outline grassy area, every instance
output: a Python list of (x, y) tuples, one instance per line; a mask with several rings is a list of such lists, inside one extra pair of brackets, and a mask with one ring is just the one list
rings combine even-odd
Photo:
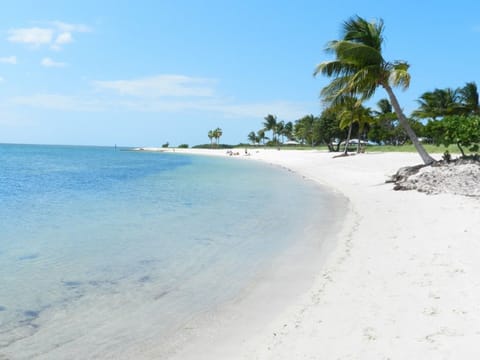
[(314, 146), (314, 147), (307, 145), (291, 145), (269, 146), (260, 146), (245, 145), (241, 146), (235, 146), (237, 147), (246, 148), (250, 150), (255, 150), (255, 149), (259, 150), (264, 149), (276, 149), (280, 148), (282, 150), (328, 150), (327, 146)]
[[(412, 144), (406, 144), (408, 145), (395, 146), (391, 145), (369, 146), (365, 147), (367, 152), (417, 152)], [(458, 151), (457, 147), (452, 147), (448, 148), (444, 146), (438, 146), (430, 144), (424, 144), (425, 149), (430, 153), (438, 153), (442, 154), (448, 149), (452, 153), (457, 153)], [(287, 146), (279, 146), (280, 149), (285, 150), (322, 150), (326, 151), (329, 149), (325, 146), (317, 146), (313, 147), (305, 145), (289, 145)], [(254, 149), (275, 149), (278, 147), (270, 146), (265, 147), (261, 146), (243, 146), (251, 150)], [(349, 146), (349, 151), (356, 151), (356, 145), (352, 146)], [(343, 151), (343, 145), (340, 150)]]
[[(415, 147), (411, 144), (406, 145), (398, 146), (387, 145), (375, 146), (368, 146), (367, 149), (368, 152), (416, 152)], [(455, 152), (459, 149), (454, 149), (443, 146), (438, 146), (430, 144), (425, 144), (423, 145), (427, 152), (432, 153), (438, 153), (443, 154), (447, 149), (451, 152)]]

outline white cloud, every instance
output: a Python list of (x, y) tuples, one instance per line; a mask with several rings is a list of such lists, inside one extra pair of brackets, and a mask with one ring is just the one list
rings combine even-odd
[(61, 45), (73, 42), (73, 38), (71, 32), (61, 32), (57, 37), (55, 41), (55, 44)]
[(59, 21), (52, 21), (51, 24), (57, 28), (59, 32), (91, 32), (92, 30), (89, 26), (82, 24), (72, 24)]
[(54, 31), (52, 29), (44, 28), (32, 27), (34, 28), (26, 28), (12, 29), (8, 31), (9, 36), (8, 36), (7, 40), (11, 42), (29, 44), (34, 46), (38, 46), (51, 43)]
[(51, 59), (52, 58), (45, 57), (47, 58), (43, 58), (41, 62), (41, 65), (45, 67), (65, 67), (67, 64), (63, 62), (57, 62)]
[(151, 77), (131, 80), (97, 81), (93, 82), (96, 88), (102, 90), (112, 90), (122, 95), (127, 95), (145, 98), (168, 97), (211, 97), (214, 93), (213, 85), (216, 80), (210, 79), (190, 77), (182, 75), (160, 75)]
[(1, 57), (0, 59), (0, 63), (2, 63), (13, 64), (13, 65), (17, 64), (17, 60), (16, 56), (11, 56), (7, 57)]
[(19, 28), (15, 29), (10, 29), (8, 32), (9, 35), (7, 39), (10, 42), (27, 44), (36, 47), (44, 45), (50, 46), (51, 49), (56, 50), (60, 50), (62, 45), (68, 44), (74, 42), (73, 33), (81, 33), (90, 32), (93, 30), (85, 24), (71, 24), (58, 21), (48, 22), (46, 27)]

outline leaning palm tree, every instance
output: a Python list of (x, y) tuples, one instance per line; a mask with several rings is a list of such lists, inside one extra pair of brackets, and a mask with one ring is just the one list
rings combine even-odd
[(425, 164), (430, 164), (435, 161), (425, 150), (407, 120), (391, 87), (399, 86), (405, 89), (409, 87), (410, 77), (408, 72), (409, 64), (403, 61), (387, 62), (382, 55), (383, 33), (384, 28), (383, 19), (376, 22), (369, 22), (357, 15), (343, 23), (343, 39), (329, 42), (326, 50), (336, 55), (334, 60), (322, 62), (316, 67), (314, 75), (322, 74), (333, 78), (330, 84), (323, 88), (321, 93), (327, 102), (335, 103), (344, 95), (357, 94), (361, 101), (371, 98), (379, 86), (383, 87), (387, 93), (400, 122)]

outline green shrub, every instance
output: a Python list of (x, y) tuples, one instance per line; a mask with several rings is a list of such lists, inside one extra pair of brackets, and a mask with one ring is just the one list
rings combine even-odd
[(452, 145), (456, 145), (464, 157), (466, 156), (465, 149), (472, 153), (476, 153), (479, 151), (480, 137), (480, 116), (467, 116), (454, 115), (445, 117), (441, 120), (431, 121), (427, 124), (426, 129), (427, 133), (437, 145), (440, 144), (447, 146)]

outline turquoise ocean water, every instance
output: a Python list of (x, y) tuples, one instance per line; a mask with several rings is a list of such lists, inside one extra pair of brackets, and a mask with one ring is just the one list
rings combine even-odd
[(0, 145), (0, 359), (53, 358), (80, 348), (93, 357), (113, 353), (120, 348), (156, 343), (178, 329), (197, 314), (207, 311), (235, 297), (269, 261), (305, 234), (306, 225), (314, 221), (319, 226), (328, 226), (332, 197), (312, 184), (284, 170), (251, 161), (175, 154), (122, 151), (100, 147)]

